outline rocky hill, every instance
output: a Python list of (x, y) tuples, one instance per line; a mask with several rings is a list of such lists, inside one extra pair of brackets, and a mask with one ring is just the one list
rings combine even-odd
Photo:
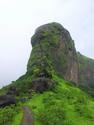
[(28, 110), (31, 109), (31, 114), (29, 110), (29, 116), (26, 118), (31, 117), (30, 114), (34, 115), (33, 120), (35, 125), (94, 125), (94, 99), (91, 97), (94, 97), (94, 60), (86, 57), (82, 55), (76, 51), (74, 42), (71, 37), (69, 32), (60, 24), (53, 22), (55, 23), (51, 23), (38, 27), (35, 33), (31, 39), (32, 50), (27, 66), (27, 71), (25, 75), (21, 76), (18, 80), (14, 81), (9, 85), (5, 87), (0, 90), (0, 125), (18, 125), (22, 124), (23, 119), (25, 116), (22, 111), (22, 107), (26, 106)]
[(43, 68), (48, 72), (52, 70), (54, 70), (63, 77), (67, 80), (74, 81), (72, 82), (78, 83), (78, 63), (77, 56), (74, 44), (74, 42), (71, 37), (68, 31), (61, 26), (60, 24), (56, 23), (50, 23), (52, 24), (47, 24), (42, 26), (37, 29), (34, 35), (31, 40), (31, 41), (33, 48), (29, 61), (27, 69), (27, 72), (32, 72), (34, 75), (34, 71), (37, 70), (38, 72), (36, 73), (42, 72)]
[(61, 24), (55, 23), (50, 23), (39, 27), (36, 31), (31, 40), (32, 47), (33, 47), (32, 51), (28, 64), (27, 69), (27, 73), (30, 73), (35, 75), (36, 77), (40, 75), (41, 74), (45, 74), (45, 72), (48, 76), (52, 74), (53, 71), (57, 73), (63, 78), (66, 80), (74, 82), (77, 86), (81, 86), (81, 87), (86, 89), (89, 92), (93, 94), (94, 82), (94, 60), (86, 57), (77, 52), (76, 51), (74, 42), (70, 35), (70, 34)]
[(93, 96), (94, 96), (94, 60), (87, 57), (83, 55), (76, 51), (75, 45), (73, 39), (72, 39), (70, 34), (61, 24), (53, 22), (53, 23), (46, 24), (36, 29), (35, 33), (32, 37), (31, 40), (32, 50), (27, 66), (27, 70), (26, 74), (22, 76), (7, 87), (9, 92), (11, 92), (10, 91), (11, 86), (16, 86), (15, 90), (18, 86), (19, 91), (22, 90), (25, 92), (30, 91), (32, 91), (32, 89), (40, 89), (37, 91), (42, 91), (52, 87), (53, 83), (51, 80), (51, 79), (54, 73), (58, 75), (64, 79), (69, 81), (87, 92)]

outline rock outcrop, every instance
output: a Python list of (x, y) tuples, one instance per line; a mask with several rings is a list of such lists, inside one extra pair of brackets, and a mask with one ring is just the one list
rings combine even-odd
[(53, 81), (49, 80), (51, 79), (43, 78), (38, 78), (32, 81), (32, 89), (36, 91), (36, 92), (40, 92), (41, 93), (47, 90), (50, 90), (53, 86)]
[(15, 104), (15, 96), (19, 96), (20, 92), (23, 91), (23, 93), (27, 92), (28, 94), (32, 93), (32, 91), (40, 92), (41, 93), (44, 91), (46, 91), (53, 88), (54, 86), (54, 81), (52, 80), (53, 76), (54, 73), (60, 76), (66, 80), (71, 81), (76, 85), (80, 87), (89, 93), (94, 96), (94, 60), (86, 57), (77, 52), (76, 51), (74, 42), (70, 35), (70, 33), (61, 25), (57, 23), (50, 23), (39, 27), (35, 32), (35, 33), (31, 39), (32, 49), (32, 50), (28, 63), (27, 67), (27, 71), (25, 75), (21, 77), (9, 86), (5, 88), (7, 92), (6, 91), (6, 95), (0, 96), (0, 107), (3, 107), (11, 104)]
[(77, 56), (74, 44), (74, 42), (71, 37), (68, 31), (61, 25), (57, 23), (51, 23), (44, 25), (38, 28), (35, 33), (31, 40), (32, 46), (33, 47), (31, 55), (28, 63), (27, 72), (31, 72), (31, 74), (35, 74), (36, 76), (40, 73), (45, 71), (46, 73), (50, 75), (51, 73), (51, 71), (56, 71), (56, 72), (67, 80), (75, 82), (77, 85), (78, 81), (78, 63)]
[(67, 80), (74, 82), (77, 85), (88, 90), (93, 92), (94, 84), (94, 60), (91, 59), (81, 55), (77, 53), (75, 47), (74, 42), (71, 37), (69, 32), (61, 25), (57, 23), (50, 23), (39, 27), (35, 32), (31, 40), (32, 47), (32, 51), (28, 64), (27, 68), (27, 72), (37, 78), (39, 75), (40, 74), (46, 74), (47, 77), (51, 76), (52, 72), (56, 72), (62, 77)]
[(74, 42), (70, 35), (70, 33), (60, 24), (53, 22), (55, 23), (51, 23), (43, 25), (36, 29), (35, 34), (31, 37), (32, 50), (28, 63), (27, 67), (27, 71), (25, 75), (21, 77), (13, 83), (13, 86), (16, 86), (16, 89), (15, 87), (9, 88), (7, 94), (14, 95), (19, 95), (20, 91), (23, 91), (23, 93), (27, 92), (31, 93), (32, 91), (32, 89), (39, 92), (42, 92), (53, 88), (53, 84), (54, 84), (52, 80), (53, 76), (54, 73), (60, 76), (66, 80), (71, 81), (76, 85), (82, 88), (91, 94), (94, 95), (94, 60), (91, 59), (84, 56), (77, 52), (76, 51)]
[(87, 57), (79, 53), (77, 53), (79, 68), (79, 86), (85, 90), (85, 91), (89, 93), (93, 96), (94, 96), (94, 60)]
[(16, 102), (15, 98), (11, 97), (13, 96), (7, 95), (1, 95), (0, 98), (0, 108), (14, 104), (16, 104)]

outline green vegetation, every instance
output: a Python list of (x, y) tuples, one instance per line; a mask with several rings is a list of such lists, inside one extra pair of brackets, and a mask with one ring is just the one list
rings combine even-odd
[(94, 97), (94, 67), (93, 69), (94, 65), (94, 60), (87, 57), (83, 55), (78, 52), (77, 54), (78, 58), (79, 66), (79, 78), (80, 88), (87, 92), (88, 93), (92, 96)]
[(23, 113), (20, 109), (19, 113), (16, 114), (11, 125), (20, 125), (21, 124), (22, 116), (23, 118)]
[(0, 111), (0, 125), (20, 125), (21, 120), (22, 116), (22, 112), (20, 108), (21, 107), (15, 106), (7, 106), (9, 107), (1, 108)]
[(52, 91), (44, 92), (43, 94), (39, 94), (39, 93), (34, 95), (31, 100), (24, 104), (27, 105), (30, 107), (34, 114), (35, 120), (35, 125), (80, 125), (78, 124), (85, 125), (93, 125), (94, 123), (94, 103), (91, 97), (87, 96), (87, 94), (82, 91), (78, 88), (72, 85), (71, 86), (69, 82), (63, 80), (60, 78), (56, 76), (53, 77), (53, 78), (57, 83), (57, 88)]
[[(17, 102), (16, 106), (10, 106), (3, 108), (0, 109), (0, 125), (20, 125), (22, 120), (23, 114), (22, 109), (25, 105), (29, 107), (33, 113), (34, 115), (34, 119), (35, 125), (94, 125), (94, 102), (93, 98), (89, 95), (86, 94), (83, 90), (93, 95), (94, 95), (94, 60), (92, 60), (84, 56), (82, 56), (79, 52), (77, 55), (75, 48), (74, 42), (71, 37), (68, 31), (61, 26), (60, 24), (56, 23), (51, 23), (38, 28), (31, 41), (33, 47), (27, 67), (27, 71), (26, 74), (19, 78), (18, 80), (14, 81), (9, 85), (5, 87), (0, 90), (0, 95), (3, 95), (11, 91), (14, 92), (9, 96), (15, 97)], [(68, 79), (66, 80), (71, 80), (76, 83), (79, 81), (79, 83), (80, 87), (78, 88), (75, 83), (74, 85), (72, 82), (65, 81), (64, 78)], [(52, 84), (51, 87), (47, 86), (51, 84)], [(38, 91), (38, 90), (42, 90), (43, 91)]]
[[(78, 124), (85, 125), (94, 125), (94, 102), (92, 98), (90, 97), (84, 92), (69, 82), (64, 80), (58, 76), (54, 74), (52, 79), (53, 79), (56, 85), (56, 86), (52, 91), (48, 91), (41, 94), (39, 93), (33, 93), (31, 97), (32, 98), (27, 101), (28, 102), (22, 103), (18, 106), (13, 106), (7, 107), (3, 109), (0, 109), (0, 125), (20, 125), (22, 119), (23, 113), (21, 109), (24, 105), (29, 106), (34, 115), (35, 125), (80, 125)], [(24, 94), (26, 95), (24, 96), (28, 98), (28, 94)], [(30, 98), (30, 95), (29, 96)]]

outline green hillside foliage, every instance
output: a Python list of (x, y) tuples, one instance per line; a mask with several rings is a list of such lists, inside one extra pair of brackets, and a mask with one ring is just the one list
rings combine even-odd
[[(23, 114), (22, 110), (23, 106), (31, 107), (30, 108), (34, 116), (34, 119), (35, 125), (94, 125), (94, 98), (91, 97), (94, 96), (94, 60), (88, 58), (76, 52), (74, 42), (71, 37), (69, 32), (63, 27), (60, 24), (56, 23), (51, 23), (42, 26), (37, 29), (31, 40), (32, 46), (32, 52), (29, 59), (27, 66), (27, 71), (25, 75), (21, 76), (18, 80), (11, 82), (11, 84), (7, 86), (2, 88), (0, 91), (0, 95), (4, 95), (11, 94), (9, 95), (15, 99), (16, 99), (16, 105), (12, 106), (8, 106), (4, 108), (0, 108), (0, 125), (21, 125)], [(12, 91), (14, 93), (10, 94), (11, 91)], [(15, 88), (13, 89), (11, 90), (11, 88)], [(41, 90), (43, 91), (38, 91)]]
[[(29, 99), (30, 98), (27, 102), (23, 103), (22, 103), (18, 106), (10, 106), (3, 109), (0, 109), (0, 125), (20, 125), (23, 115), (21, 108), (22, 107), (25, 105), (30, 107), (31, 111), (33, 112), (34, 116), (35, 125), (94, 125), (94, 102), (92, 98), (90, 97), (84, 92), (77, 87), (73, 85), (73, 84), (69, 82), (64, 80), (58, 76), (57, 75), (53, 75), (53, 78), (52, 78), (55, 83), (55, 88), (52, 90), (47, 91), (41, 94), (39, 93), (32, 93), (31, 98), (29, 94)], [(28, 98), (28, 94), (21, 94), (24, 96)], [(21, 98), (20, 96), (19, 99)]]
[(6, 106), (8, 107), (2, 108), (0, 110), (0, 125), (20, 125), (22, 117), (22, 112), (20, 107), (18, 106)]
[(69, 82), (63, 80), (60, 78), (56, 76), (53, 77), (53, 78), (57, 83), (56, 88), (52, 91), (44, 92), (43, 94), (39, 94), (39, 93), (34, 95), (31, 100), (30, 100), (24, 105), (28, 105), (30, 107), (34, 114), (35, 118), (35, 125), (94, 125), (94, 102), (91, 97), (87, 96), (87, 94), (82, 91), (78, 88), (72, 85), (71, 86)]

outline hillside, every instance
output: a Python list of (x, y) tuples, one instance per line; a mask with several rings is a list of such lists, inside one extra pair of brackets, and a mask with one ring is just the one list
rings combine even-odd
[[(94, 100), (93, 98), (94, 94), (93, 89), (94, 91), (94, 60), (86, 57), (77, 52), (76, 51), (74, 42), (71, 37), (69, 32), (60, 24), (56, 23), (51, 23), (38, 27), (35, 32), (35, 33), (31, 39), (32, 49), (29, 60), (27, 66), (27, 70), (26, 74), (22, 76), (17, 80), (13, 82), (9, 85), (5, 87), (0, 90), (0, 104), (6, 108), (0, 109), (0, 125), (20, 125), (22, 121), (23, 115), (22, 106), (26, 106), (30, 108), (34, 118), (34, 124), (37, 125), (90, 125), (94, 125)], [(9, 106), (15, 102), (16, 106)], [(6, 95), (3, 97), (5, 98), (2, 102), (2, 95)], [(6, 105), (9, 107), (5, 107)], [(8, 100), (9, 102), (5, 101)]]
[(94, 65), (94, 60), (87, 57), (79, 53), (77, 53), (78, 57), (79, 67), (79, 84), (81, 85), (79, 85), (82, 89), (83, 87), (83, 91), (84, 90), (94, 97), (94, 67), (93, 69)]

